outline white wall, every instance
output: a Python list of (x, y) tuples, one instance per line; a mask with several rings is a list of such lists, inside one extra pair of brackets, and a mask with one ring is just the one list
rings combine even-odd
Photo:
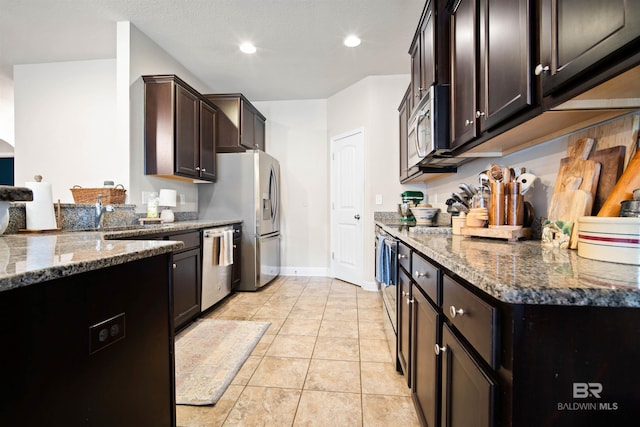
[(282, 275), (327, 275), (329, 259), (329, 216), (328, 170), (327, 104), (326, 100), (301, 100), (290, 101), (254, 102), (255, 107), (267, 117), (266, 128), (266, 151), (279, 160), (281, 169), (281, 193)]
[[(363, 249), (364, 253), (364, 272), (362, 285), (368, 288), (375, 287), (374, 272), (374, 226), (373, 211), (396, 211), (402, 191), (416, 190), (425, 192), (426, 186), (422, 184), (401, 185), (399, 181), (399, 122), (397, 109), (408, 86), (410, 79), (409, 75), (393, 75), (391, 76), (370, 76), (334, 95), (328, 99), (327, 116), (328, 139), (358, 128), (364, 128), (365, 160), (365, 202), (363, 219), (364, 233)], [(382, 195), (383, 205), (375, 205), (376, 194)]]
[(70, 189), (75, 184), (85, 187), (101, 187), (104, 180), (111, 179), (118, 183), (126, 184), (128, 164), (128, 147), (118, 143), (116, 136), (116, 59), (66, 62), (44, 64), (18, 65), (14, 67), (15, 115), (15, 184), (19, 186), (28, 181), (33, 181), (33, 176), (40, 173), (45, 181), (52, 184), (54, 201), (59, 199), (63, 202), (74, 202)]
[(175, 180), (144, 175), (144, 86), (141, 76), (156, 74), (175, 74), (201, 93), (209, 93), (213, 92), (158, 45), (129, 22), (118, 22), (117, 28), (118, 89), (119, 97), (119, 128), (123, 138), (126, 138), (130, 147), (130, 203), (137, 204), (137, 211), (143, 212), (147, 209), (142, 203), (142, 192), (158, 191), (162, 188), (176, 189), (185, 203), (177, 206), (174, 211), (197, 211), (197, 184), (183, 182)]

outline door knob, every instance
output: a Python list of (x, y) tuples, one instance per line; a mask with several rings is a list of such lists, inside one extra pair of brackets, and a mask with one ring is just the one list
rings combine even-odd
[(361, 215), (358, 214), (354, 215), (354, 218), (357, 220), (361, 219), (360, 218), (360, 216)]

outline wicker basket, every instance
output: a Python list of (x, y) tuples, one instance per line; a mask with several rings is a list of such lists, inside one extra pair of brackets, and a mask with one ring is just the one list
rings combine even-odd
[(75, 203), (82, 204), (95, 204), (99, 195), (103, 196), (100, 201), (104, 204), (125, 204), (126, 191), (122, 185), (118, 184), (115, 188), (83, 188), (77, 185), (70, 189), (72, 193)]

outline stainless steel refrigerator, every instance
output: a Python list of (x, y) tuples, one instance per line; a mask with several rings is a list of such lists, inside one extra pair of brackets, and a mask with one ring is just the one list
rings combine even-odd
[(217, 181), (211, 185), (200, 185), (198, 191), (198, 217), (209, 219), (234, 219), (239, 218), (243, 220), (241, 246), (241, 283), (235, 290), (254, 291), (268, 283), (280, 274), (280, 210), (279, 200), (280, 170), (278, 161), (263, 151), (255, 150), (242, 153), (217, 153)]

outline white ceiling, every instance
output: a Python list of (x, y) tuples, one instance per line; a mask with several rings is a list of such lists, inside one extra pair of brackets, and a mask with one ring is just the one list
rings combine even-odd
[[(408, 74), (410, 66), (408, 51), (425, 0), (55, 0), (0, 0), (0, 73), (12, 76), (12, 65), (63, 61), (116, 58), (116, 21), (129, 21), (158, 44), (208, 86), (217, 92), (241, 92), (253, 101), (268, 100), (326, 98), (369, 75)], [(350, 49), (342, 46), (342, 39), (350, 33), (357, 33), (363, 42), (359, 47)], [(248, 56), (239, 52), (238, 44), (246, 40), (254, 41), (258, 50), (256, 54)]]

